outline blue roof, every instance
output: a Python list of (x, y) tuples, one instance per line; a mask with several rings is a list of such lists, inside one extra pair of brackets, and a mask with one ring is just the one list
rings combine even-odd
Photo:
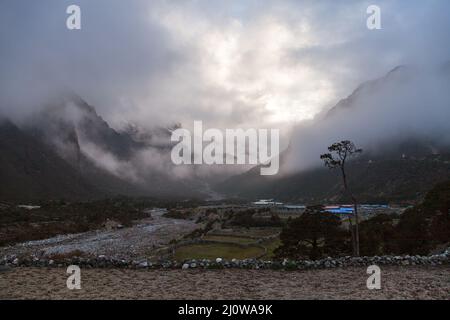
[(344, 214), (353, 213), (353, 208), (332, 208), (334, 209), (330, 209), (324, 210), (331, 213), (335, 213)]

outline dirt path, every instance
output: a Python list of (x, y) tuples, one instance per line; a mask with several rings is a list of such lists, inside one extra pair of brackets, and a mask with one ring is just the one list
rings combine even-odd
[(366, 268), (356, 268), (289, 272), (266, 270), (130, 270), (122, 269), (89, 269), (81, 271), (82, 289), (77, 291), (71, 291), (66, 288), (66, 269), (20, 268), (0, 272), (0, 299), (445, 299), (450, 300), (450, 265), (439, 267), (382, 267), (382, 290), (370, 290), (366, 289)]

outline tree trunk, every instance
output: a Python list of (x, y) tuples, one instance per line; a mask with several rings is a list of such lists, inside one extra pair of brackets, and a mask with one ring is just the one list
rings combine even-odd
[(354, 206), (355, 224), (355, 252), (356, 256), (360, 256), (360, 251), (359, 234), (359, 218), (358, 214), (357, 203), (355, 198), (353, 198)]
[(351, 192), (348, 187), (346, 175), (344, 166), (342, 166), (341, 169), (343, 180), (345, 192), (349, 195), (353, 203), (354, 211), (355, 222), (355, 226), (353, 228), (353, 224), (351, 220), (349, 218), (352, 237), (353, 253), (354, 256), (358, 256), (360, 255), (359, 234), (359, 219), (357, 207), (357, 203), (356, 199)]

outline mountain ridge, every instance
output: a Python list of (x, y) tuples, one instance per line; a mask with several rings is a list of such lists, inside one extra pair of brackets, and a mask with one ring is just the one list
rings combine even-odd
[[(360, 158), (349, 163), (350, 184), (359, 200), (370, 202), (414, 202), (421, 198), (434, 184), (450, 178), (450, 146), (441, 143), (438, 137), (417, 134), (413, 136), (397, 137), (393, 140), (380, 142), (377, 148), (368, 148)], [(316, 164), (303, 170), (286, 170), (284, 163), (292, 162), (292, 152), (294, 148), (291, 141), (288, 149), (281, 155), (281, 159), (290, 158), (285, 161), (280, 161), (280, 175), (269, 177), (260, 176), (254, 168), (243, 174), (231, 177), (224, 182), (216, 185), (214, 189), (231, 197), (238, 197), (250, 199), (267, 198), (275, 198), (285, 201), (312, 204), (323, 202), (348, 202), (349, 200), (342, 196), (342, 185), (338, 173), (325, 168), (320, 161), (318, 152)], [(347, 97), (339, 101), (316, 121), (317, 125), (323, 124), (328, 125), (333, 118), (349, 116), (355, 111), (359, 111), (357, 103), (360, 97), (367, 93), (377, 94), (394, 83), (408, 83), (415, 74), (415, 68), (407, 66), (400, 66), (393, 69), (381, 78), (365, 82), (359, 86)], [(326, 150), (327, 145), (323, 145), (323, 154)], [(308, 134), (313, 134), (320, 129)]]

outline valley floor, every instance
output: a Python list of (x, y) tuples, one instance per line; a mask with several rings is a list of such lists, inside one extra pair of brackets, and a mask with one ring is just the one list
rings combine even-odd
[(21, 256), (24, 255), (34, 255), (39, 256), (43, 254), (47, 256), (69, 254), (73, 252), (80, 251), (84, 254), (97, 256), (101, 255), (114, 256), (133, 258), (148, 258), (154, 254), (156, 250), (166, 247), (170, 241), (174, 239), (174, 235), (181, 237), (185, 234), (190, 233), (198, 227), (195, 223), (189, 220), (182, 220), (167, 218), (155, 213), (152, 218), (143, 219), (131, 227), (117, 230), (96, 230), (75, 234), (60, 235), (52, 238), (21, 243), (6, 247), (0, 247), (0, 256), (13, 255)]
[(365, 268), (354, 268), (299, 271), (245, 270), (236, 269), (224, 270), (141, 270), (119, 269), (86, 269), (81, 271), (81, 290), (69, 290), (66, 286), (67, 274), (64, 268), (17, 268), (0, 271), (0, 299), (441, 299), (450, 300), (450, 266), (428, 267), (407, 266), (403, 267), (386, 267), (381, 270), (382, 290), (368, 290), (366, 286), (367, 276)]

